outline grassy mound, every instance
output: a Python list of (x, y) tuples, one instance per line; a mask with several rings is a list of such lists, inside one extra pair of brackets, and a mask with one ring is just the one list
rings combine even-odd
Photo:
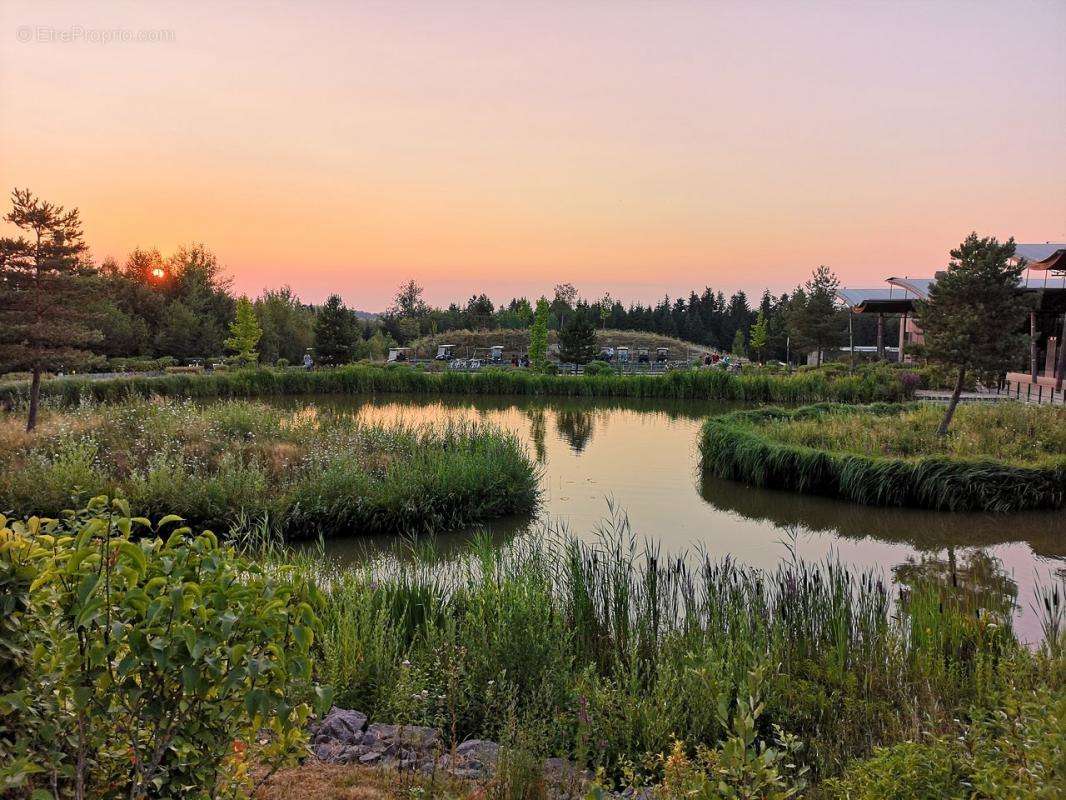
[(837, 497), (869, 505), (905, 506), (954, 511), (968, 510), (1001, 512), (1064, 507), (1066, 499), (1066, 410), (1000, 404), (993, 406), (963, 405), (947, 438), (934, 436), (942, 410), (935, 406), (880, 404), (864, 407), (823, 404), (791, 410), (772, 408), (738, 412), (710, 418), (704, 425), (701, 444), (703, 467), (720, 477), (762, 486)]
[[(135, 376), (106, 379), (69, 378), (53, 380), (41, 385), (42, 396), (62, 405), (76, 406), (86, 400), (104, 402), (136, 397), (249, 397), (302, 394), (355, 394), (400, 393), (432, 395), (513, 395), (724, 400), (728, 401), (793, 403), (822, 401), (859, 402), (903, 399), (908, 391), (896, 370), (873, 366), (842, 377), (815, 372), (790, 375), (736, 375), (718, 369), (678, 370), (659, 375), (544, 375), (522, 370), (485, 370), (478, 372), (429, 372), (406, 366), (377, 366), (358, 364), (317, 371), (256, 369), (198, 375)], [(29, 385), (23, 384), (0, 385), (0, 404), (24, 405)]]
[(307, 407), (292, 413), (249, 401), (227, 401), (203, 408), (190, 402), (156, 399), (46, 413), (36, 434), (25, 434), (21, 419), (10, 416), (0, 421), (0, 510), (54, 516), (87, 497), (104, 494), (125, 496), (138, 513), (155, 518), (175, 512), (195, 525), (224, 530), (246, 517), (267, 517), (291, 538), (325, 535), (422, 532), (447, 529), (534, 509), (538, 497), (535, 465), (513, 437), (488, 426), (469, 425), (388, 429), (360, 424), (350, 416)]

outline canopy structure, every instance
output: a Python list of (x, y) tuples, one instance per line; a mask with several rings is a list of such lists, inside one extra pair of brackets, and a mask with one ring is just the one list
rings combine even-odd
[(1015, 253), (1015, 258), (1025, 263), (1026, 269), (1044, 271), (1066, 271), (1066, 243), (1045, 242), (1047, 243), (1024, 244), (1016, 244)]
[(887, 286), (869, 289), (842, 288), (837, 290), (837, 298), (854, 313), (901, 314), (913, 312), (915, 299), (927, 299), (929, 287), (936, 279), (919, 279), (891, 277), (886, 279)]

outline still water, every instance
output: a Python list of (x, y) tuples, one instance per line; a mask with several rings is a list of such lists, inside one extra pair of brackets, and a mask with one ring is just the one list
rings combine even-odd
[[(377, 424), (417, 424), (456, 420), (488, 422), (516, 434), (541, 467), (542, 503), (538, 519), (505, 519), (485, 526), (496, 541), (504, 541), (550, 521), (583, 538), (592, 539), (613, 508), (626, 514), (637, 536), (656, 540), (666, 553), (701, 547), (713, 557), (730, 557), (745, 564), (768, 569), (789, 556), (786, 541), (803, 557), (816, 560), (832, 557), (859, 568), (875, 568), (892, 578), (923, 559), (944, 567), (953, 562), (960, 573), (1015, 591), (1016, 623), (1021, 637), (1031, 640), (1039, 635), (1033, 587), (1066, 576), (1066, 516), (1061, 512), (1035, 512), (1009, 515), (963, 514), (869, 507), (830, 499), (756, 488), (700, 474), (698, 444), (701, 422), (707, 415), (737, 408), (717, 403), (686, 401), (620, 401), (526, 398), (362, 399), (332, 397), (298, 400)], [(365, 557), (369, 546), (383, 552), (396, 542), (339, 538), (326, 543), (329, 553), (343, 559)], [(439, 546), (459, 552), (472, 534), (468, 531), (441, 537)]]

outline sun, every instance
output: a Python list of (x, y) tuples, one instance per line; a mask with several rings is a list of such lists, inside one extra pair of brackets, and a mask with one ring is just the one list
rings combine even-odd
[(159, 280), (163, 279), (165, 275), (165, 270), (161, 267), (156, 267), (151, 270), (151, 275), (154, 279)]

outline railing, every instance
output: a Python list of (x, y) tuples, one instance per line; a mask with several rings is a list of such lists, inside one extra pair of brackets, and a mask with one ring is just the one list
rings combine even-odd
[(1003, 380), (995, 387), (996, 395), (1004, 396), (1027, 403), (1037, 404), (1066, 405), (1066, 389), (1056, 390), (1053, 385), (1048, 385), (1041, 383)]

